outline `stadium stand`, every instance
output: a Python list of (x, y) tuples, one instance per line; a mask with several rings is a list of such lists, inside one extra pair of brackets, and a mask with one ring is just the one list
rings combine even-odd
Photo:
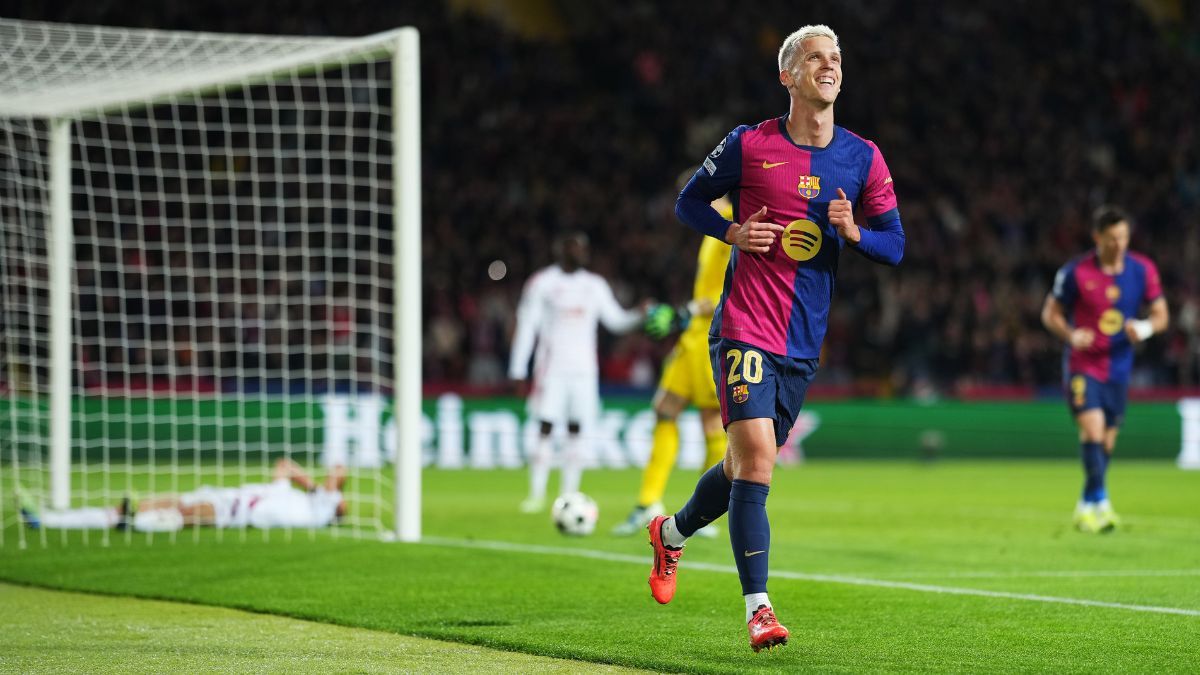
[[(705, 154), (732, 124), (777, 116), (786, 110), (786, 93), (771, 85), (776, 45), (793, 26), (818, 19), (835, 27), (844, 39), (846, 82), (837, 120), (875, 139), (890, 160), (908, 236), (908, 252), (899, 274), (881, 275), (871, 264), (845, 257), (819, 383), (887, 395), (951, 395), (982, 387), (1056, 387), (1059, 349), (1037, 320), (1042, 301), (1064, 255), (1087, 249), (1087, 214), (1100, 202), (1121, 202), (1138, 218), (1132, 246), (1159, 261), (1174, 319), (1170, 333), (1147, 346), (1134, 375), (1134, 388), (1200, 385), (1200, 124), (1190, 92), (1200, 77), (1200, 10), (1196, 3), (1120, 2), (1072, 3), (1048, 12), (1031, 0), (960, 5), (897, 2), (845, 3), (801, 16), (789, 2), (765, 2), (753, 12), (736, 12), (703, 3), (541, 3), (541, 37), (518, 34), (519, 24), (461, 9), (473, 3), (396, 3), (343, 0), (335, 13), (317, 3), (164, 2), (148, 4), (78, 1), (18, 4), (15, 18), (243, 33), (362, 35), (390, 26), (415, 25), (422, 31), (424, 76), (426, 381), (485, 387), (501, 385), (520, 281), (549, 260), (549, 233), (567, 228), (587, 231), (595, 244), (592, 268), (613, 280), (622, 299), (650, 296), (677, 301), (687, 297), (698, 240), (672, 216), (676, 175)], [(606, 379), (648, 385), (665, 347), (635, 335), (603, 343)], [(281, 306), (307, 307), (316, 328), (303, 336), (267, 332), (289, 350), (318, 349), (340, 322), (373, 319), (337, 316), (335, 296), (307, 297), (313, 290), (280, 288)], [(116, 351), (88, 355), (92, 371), (117, 378), (125, 367), (147, 372), (146, 359), (195, 359), (202, 364), (231, 356), (214, 353), (152, 354)], [(242, 312), (247, 308), (150, 306), (126, 308), (165, 328), (174, 312)], [(78, 278), (83, 302), (101, 302), (121, 279), (99, 275)], [(487, 270), (494, 260), (504, 261), (508, 274), (494, 281)], [(85, 332), (124, 328), (84, 325)]]

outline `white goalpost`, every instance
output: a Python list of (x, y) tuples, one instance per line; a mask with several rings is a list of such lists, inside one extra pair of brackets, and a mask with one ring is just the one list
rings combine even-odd
[[(107, 513), (120, 503), (217, 487), (270, 483), (280, 460), (289, 460), (320, 483), (341, 472), (345, 512), (333, 524), (333, 532), (419, 541), (421, 491), (421, 212), (419, 35), (405, 28), (360, 38), (280, 37), (125, 29), (0, 19), (0, 542), (41, 514), (85, 508)], [(21, 528), (16, 539), (62, 537), (52, 527)], [(140, 536), (130, 529), (102, 529), (82, 539)]]

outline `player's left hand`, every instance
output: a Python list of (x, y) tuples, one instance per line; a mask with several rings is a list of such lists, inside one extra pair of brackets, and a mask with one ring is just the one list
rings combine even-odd
[(1124, 325), (1124, 331), (1131, 344), (1138, 344), (1144, 341), (1153, 335), (1153, 328), (1148, 320), (1127, 319)]
[(838, 198), (833, 200), (829, 203), (828, 216), (830, 223), (836, 228), (839, 235), (849, 243), (856, 244), (861, 240), (861, 232), (853, 217), (853, 207), (842, 188), (837, 188)]

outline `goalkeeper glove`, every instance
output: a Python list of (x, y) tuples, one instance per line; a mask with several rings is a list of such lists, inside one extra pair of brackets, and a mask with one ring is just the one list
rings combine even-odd
[(656, 304), (647, 311), (644, 327), (646, 334), (655, 339), (661, 339), (667, 336), (671, 331), (673, 326), (675, 315), (675, 311), (670, 305), (662, 304)]
[(662, 339), (675, 330), (681, 331), (687, 327), (691, 317), (691, 313), (687, 306), (674, 307), (664, 304), (659, 304), (652, 307), (647, 313), (644, 329), (648, 336), (657, 339)]

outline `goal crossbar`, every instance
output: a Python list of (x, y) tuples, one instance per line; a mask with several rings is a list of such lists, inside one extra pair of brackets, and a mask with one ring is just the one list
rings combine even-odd
[[(116, 109), (147, 106), (181, 93), (200, 93), (227, 85), (244, 85), (285, 73), (303, 73), (320, 68), (321, 64), (365, 61), (395, 52), (400, 38), (406, 29), (400, 28), (358, 38), (284, 38), (273, 36), (240, 36), (147, 30), (138, 32), (149, 38), (159, 38), (163, 47), (195, 46), (202, 44), (221, 44), (230, 56), (250, 56), (252, 48), (259, 53), (272, 54), (269, 58), (212, 64), (200, 67), (181, 62), (131, 78), (129, 71), (98, 71), (76, 63), (74, 73), (64, 73), (61, 64), (35, 59), (39, 51), (27, 43), (29, 30), (41, 30), (48, 36), (70, 34), (67, 29), (84, 30), (94, 34), (96, 41), (116, 45), (128, 32), (102, 27), (0, 19), (0, 55), (9, 63), (3, 73), (21, 73), (21, 81), (5, 75), (0, 81), (0, 116), (52, 118), (66, 117), (85, 118)], [(245, 52), (229, 50), (229, 45), (245, 44)]]

